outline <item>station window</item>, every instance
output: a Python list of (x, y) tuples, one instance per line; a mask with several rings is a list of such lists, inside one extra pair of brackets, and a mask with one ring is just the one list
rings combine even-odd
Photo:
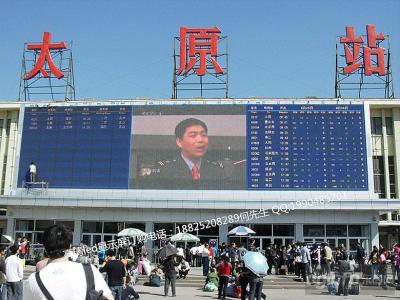
[(326, 234), (327, 236), (338, 237), (346, 237), (347, 235), (347, 225), (326, 225)]
[(268, 224), (256, 224), (258, 225), (253, 225), (253, 229), (256, 233), (257, 236), (272, 236), (272, 225)]
[(53, 225), (54, 225), (54, 220), (36, 220), (35, 232), (36, 231), (43, 231), (47, 229), (49, 227)]
[(380, 117), (371, 117), (371, 128), (372, 134), (378, 135), (382, 135), (382, 118)]
[(110, 233), (115, 234), (119, 232), (124, 229), (124, 223), (122, 222), (104, 222), (104, 233)]
[(85, 233), (102, 233), (102, 222), (82, 222), (82, 232)]
[(74, 222), (72, 221), (56, 221), (55, 223), (58, 225), (63, 225), (67, 228), (73, 232), (74, 230)]
[(174, 223), (155, 223), (154, 226), (154, 232), (161, 230), (165, 230), (166, 234), (168, 237), (174, 235), (175, 225)]
[(381, 198), (385, 198), (385, 188), (384, 169), (384, 165), (383, 156), (373, 156), (373, 164), (374, 184), (374, 192), (378, 194), (380, 199)]
[(276, 236), (293, 236), (294, 234), (294, 225), (273, 225), (273, 235)]
[(145, 231), (145, 224), (143, 223), (136, 223), (126, 222), (125, 224), (125, 228), (135, 228), (143, 231), (144, 233)]
[(304, 236), (311, 237), (321, 237), (325, 236), (325, 230), (324, 225), (305, 225), (303, 226)]
[(33, 231), (34, 229), (34, 220), (16, 220), (16, 231)]
[(389, 135), (393, 135), (393, 121), (392, 117), (387, 117), (385, 118), (386, 128), (386, 134)]
[(396, 192), (395, 175), (394, 158), (393, 156), (389, 156), (388, 159), (389, 176), (390, 188), (390, 198), (396, 198)]
[(349, 236), (351, 237), (355, 237), (362, 236), (362, 226), (360, 225), (350, 225), (348, 226)]

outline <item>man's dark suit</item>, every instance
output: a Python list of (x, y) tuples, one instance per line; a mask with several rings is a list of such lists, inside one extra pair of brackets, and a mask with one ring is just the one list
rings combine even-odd
[(201, 162), (200, 171), (200, 180), (196, 180), (192, 179), (192, 173), (188, 166), (181, 156), (180, 156), (175, 159), (170, 161), (159, 161), (157, 164), (158, 169), (145, 179), (147, 189), (150, 183), (154, 189), (219, 189), (223, 186), (225, 178), (227, 177), (221, 164), (207, 160), (203, 158)]

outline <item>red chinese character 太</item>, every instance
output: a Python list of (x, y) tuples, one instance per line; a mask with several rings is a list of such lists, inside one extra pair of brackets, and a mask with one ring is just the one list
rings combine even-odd
[[(354, 34), (354, 28), (353, 26), (350, 26), (346, 27), (346, 37), (340, 38), (340, 43), (344, 43), (345, 54), (347, 67), (344, 68), (344, 74), (348, 74), (353, 72), (360, 68), (362, 65), (362, 63), (357, 62), (359, 55), (360, 47), (362, 43), (363, 45), (364, 40), (361, 36), (356, 38)], [(349, 45), (350, 44), (352, 44), (352, 50)]]
[[(365, 73), (367, 75), (372, 75), (374, 72), (382, 76), (386, 74), (384, 58), (384, 53), (385, 49), (378, 47), (377, 40), (385, 40), (384, 34), (381, 33), (377, 35), (376, 30), (374, 25), (367, 25), (367, 33), (368, 47), (364, 47), (363, 52), (364, 59)], [(376, 55), (376, 67), (372, 67), (371, 55)]]
[[(193, 28), (189, 29), (190, 28), (180, 27), (180, 67), (178, 71), (178, 75), (182, 73), (185, 75), (195, 66), (198, 55), (200, 62), (200, 67), (196, 71), (197, 75), (202, 76), (206, 75), (207, 55), (211, 55), (210, 60), (217, 74), (222, 74), (223, 72), (221, 67), (215, 59), (218, 53), (218, 34), (221, 33), (220, 29), (217, 27), (206, 29)], [(186, 35), (188, 35), (189, 49), (189, 57), (190, 59), (187, 65), (187, 39)]]
[(28, 80), (33, 78), (37, 74), (40, 72), (45, 78), (49, 77), (48, 72), (44, 68), (43, 69), (46, 59), (51, 72), (59, 79), (65, 76), (55, 65), (50, 54), (50, 50), (57, 49), (66, 49), (66, 46), (64, 42), (59, 43), (51, 44), (51, 32), (44, 32), (43, 39), (43, 43), (38, 45), (34, 44), (27, 45), (27, 50), (41, 50), (40, 55), (34, 67), (24, 78), (24, 80)]

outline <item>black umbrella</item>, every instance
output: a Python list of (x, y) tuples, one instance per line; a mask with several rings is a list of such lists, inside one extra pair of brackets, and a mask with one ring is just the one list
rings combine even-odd
[(157, 254), (160, 258), (165, 258), (169, 256), (176, 255), (178, 252), (176, 248), (172, 245), (171, 244), (167, 244), (167, 245), (160, 249)]

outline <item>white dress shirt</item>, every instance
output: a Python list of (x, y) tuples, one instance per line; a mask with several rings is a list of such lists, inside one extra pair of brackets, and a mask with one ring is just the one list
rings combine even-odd
[(5, 261), (5, 269), (7, 282), (18, 282), (22, 280), (23, 278), (23, 269), (22, 260), (16, 255), (10, 255)]

